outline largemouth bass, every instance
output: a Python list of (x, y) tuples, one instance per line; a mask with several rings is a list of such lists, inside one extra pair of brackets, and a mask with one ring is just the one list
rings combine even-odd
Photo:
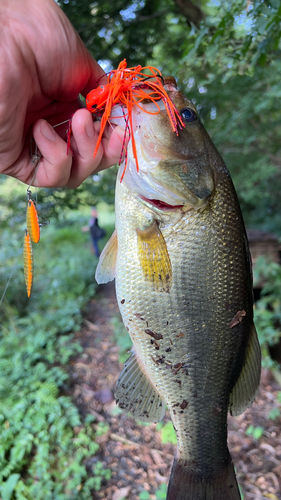
[(253, 320), (253, 303), (250, 258), (244, 225), (236, 194), (228, 170), (200, 121), (194, 105), (178, 90), (173, 79), (168, 77), (165, 81), (165, 88), (185, 123), (185, 128), (177, 135), (172, 131), (165, 107), (157, 114), (146, 114), (140, 107), (153, 111), (153, 103), (143, 103), (133, 111), (133, 125), (140, 172), (135, 169), (135, 160), (129, 143), (127, 168), (121, 183), (122, 165), (116, 183), (116, 231), (102, 253), (96, 275), (98, 283), (103, 283), (115, 278), (117, 298), (124, 324), (133, 341), (133, 351), (117, 381), (116, 400), (119, 406), (140, 420), (157, 423), (163, 416), (167, 404), (177, 436), (177, 452), (171, 472), (167, 500), (239, 500), (240, 496), (233, 466), (227, 445), (227, 412), (237, 415), (251, 405), (257, 390), (260, 377), (261, 355)]

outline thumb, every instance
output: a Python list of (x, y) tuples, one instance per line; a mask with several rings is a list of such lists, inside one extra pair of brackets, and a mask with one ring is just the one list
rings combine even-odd
[(65, 141), (59, 136), (51, 125), (47, 121), (40, 119), (34, 124), (33, 131), (34, 139), (42, 155), (38, 170), (33, 185), (41, 187), (63, 187), (68, 181), (71, 173), (72, 157), (70, 150), (67, 154), (67, 146)]

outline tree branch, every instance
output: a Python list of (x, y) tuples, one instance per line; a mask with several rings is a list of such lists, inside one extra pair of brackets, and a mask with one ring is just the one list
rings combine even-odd
[(190, 0), (173, 0), (176, 5), (189, 24), (191, 23), (198, 27), (201, 20), (203, 20), (205, 16), (203, 12), (200, 7), (196, 5)]
[(133, 23), (141, 21), (145, 21), (161, 16), (165, 15), (169, 13), (169, 10), (167, 9), (159, 11), (152, 13), (154, 14), (144, 16), (142, 15), (138, 15), (135, 19), (131, 21)]

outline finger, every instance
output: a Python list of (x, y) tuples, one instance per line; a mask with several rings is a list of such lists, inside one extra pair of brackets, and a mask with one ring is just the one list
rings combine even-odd
[(41, 118), (34, 124), (33, 131), (34, 139), (42, 155), (42, 157), (34, 180), (32, 185), (43, 187), (61, 187), (66, 185), (69, 179), (71, 173), (72, 157), (71, 152), (67, 152), (67, 146), (65, 141), (58, 135), (50, 124)]
[(68, 182), (67, 187), (73, 188), (78, 186), (99, 166), (103, 154), (102, 147), (99, 147), (96, 155), (94, 157), (94, 152), (98, 137), (98, 133), (92, 119), (91, 113), (85, 109), (80, 109), (72, 116), (72, 131), (71, 148), (74, 154), (70, 178)]
[(109, 167), (119, 162), (122, 149), (124, 131), (120, 128), (114, 126), (106, 128), (101, 144), (94, 157), (94, 153), (100, 130), (100, 122), (93, 122), (91, 113), (85, 109), (81, 109), (76, 112), (72, 119), (72, 135), (71, 147), (74, 154), (70, 179), (67, 184), (67, 187), (74, 188), (78, 186), (92, 173)]
[(99, 171), (110, 167), (115, 164), (119, 164), (121, 159), (123, 160), (129, 137), (124, 136), (124, 129), (119, 126), (113, 126), (109, 124), (106, 128), (102, 141), (103, 155), (100, 163), (96, 171)]

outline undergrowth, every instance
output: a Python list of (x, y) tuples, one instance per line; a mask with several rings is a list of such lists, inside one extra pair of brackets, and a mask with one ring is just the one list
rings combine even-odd
[(92, 467), (90, 458), (96, 453), (98, 446), (95, 442), (95, 432), (91, 425), (93, 418), (89, 415), (82, 421), (77, 409), (69, 397), (63, 395), (68, 376), (61, 366), (68, 365), (72, 356), (83, 349), (73, 341), (73, 332), (81, 326), (83, 308), (95, 291), (94, 273), (97, 260), (89, 251), (89, 235), (81, 234), (81, 226), (79, 222), (59, 229), (54, 222), (42, 231), (42, 238), (34, 250), (35, 267), (33, 292), (30, 301), (26, 296), (18, 239), (18, 234), (1, 233), (0, 269), (1, 287), (5, 285), (13, 272), (10, 283), (0, 307), (3, 320), (0, 336), (0, 496), (2, 500), (92, 500), (91, 490), (99, 490), (103, 481), (109, 479), (111, 473), (98, 461)]
[(166, 484), (162, 484), (159, 489), (156, 490), (154, 495), (152, 496), (146, 491), (145, 490), (140, 493), (139, 498), (141, 500), (152, 500), (152, 498), (156, 500), (165, 500), (167, 495), (167, 486)]
[(281, 265), (274, 262), (269, 262), (261, 256), (257, 260), (254, 270), (254, 276), (257, 283), (261, 281), (264, 285), (261, 292), (261, 296), (255, 306), (255, 323), (256, 325), (263, 356), (263, 366), (266, 368), (273, 368), (278, 366), (271, 358), (268, 351), (268, 346), (272, 346), (280, 342), (281, 334)]

